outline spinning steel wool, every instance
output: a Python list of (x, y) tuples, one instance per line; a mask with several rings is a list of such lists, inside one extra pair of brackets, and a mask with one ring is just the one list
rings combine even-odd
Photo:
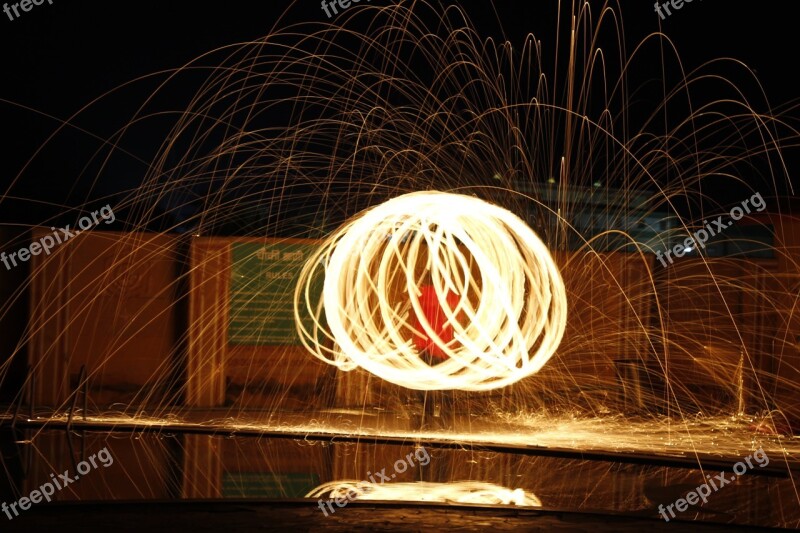
[[(556, 351), (566, 325), (566, 297), (562, 279), (545, 245), (523, 221), (510, 212), (473, 197), (439, 192), (418, 192), (400, 196), (371, 209), (335, 232), (305, 266), (295, 294), (296, 323), (304, 345), (317, 357), (346, 371), (359, 366), (386, 380), (411, 389), (489, 390), (512, 384), (538, 371)], [(448, 340), (429, 321), (420, 302), (420, 286), (431, 283), (452, 334)], [(414, 335), (427, 337), (447, 359), (434, 367), (428, 364), (412, 341)], [(322, 269), (325, 275), (321, 303), (312, 299), (312, 288)], [(301, 319), (308, 312), (314, 317), (314, 327), (309, 332)], [(420, 317), (419, 323), (424, 331), (416, 331), (411, 316)], [(332, 340), (335, 348), (326, 348), (326, 340)], [(457, 299), (446, 297), (455, 292)]]

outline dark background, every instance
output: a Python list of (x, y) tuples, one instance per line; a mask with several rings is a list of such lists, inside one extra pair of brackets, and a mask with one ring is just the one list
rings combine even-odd
[[(297, 1), (204, 3), (184, 1), (118, 0), (113, 2), (52, 0), (11, 21), (0, 12), (0, 44), (2, 48), (2, 87), (0, 91), (0, 124), (3, 132), (0, 185), (5, 196), (0, 204), (0, 223), (31, 225), (54, 220), (69, 209), (108, 200), (139, 185), (149, 160), (154, 156), (173, 117), (164, 117), (164, 130), (153, 120), (146, 130), (127, 137), (123, 149), (132, 156), (126, 162), (118, 157), (103, 178), (95, 182), (93, 155), (104, 140), (124, 126), (136, 110), (167, 76), (157, 72), (176, 68), (217, 47), (264, 37), (283, 16), (281, 24), (327, 20), (317, 0)], [(796, 21), (787, 3), (765, 3), (695, 0), (661, 22), (651, 2), (623, 1), (624, 33), (629, 54), (642, 38), (660, 28), (674, 42), (684, 64), (669, 63), (668, 69), (682, 68), (687, 72), (719, 56), (738, 58), (755, 70), (773, 107), (798, 98), (793, 72), (798, 51)], [(532, 31), (548, 50), (555, 49), (558, 1), (477, 0), (458, 3), (483, 35), (509, 39), (518, 44)], [(184, 95), (177, 91), (165, 96), (164, 109), (181, 110), (196, 89), (186, 77)], [(638, 67), (631, 77), (632, 85), (661, 79), (661, 66), (654, 63), (651, 69)], [(77, 114), (70, 124), (40, 154), (36, 154), (62, 122)], [(791, 169), (797, 168), (796, 149), (786, 151)], [(562, 25), (567, 23), (569, 1), (562, 8)], [(85, 111), (81, 109), (101, 96), (102, 102)], [(758, 111), (767, 111), (764, 102), (754, 98)], [(742, 89), (757, 96), (758, 87), (754, 85)], [(598, 15), (601, 3), (591, 2)], [(374, 5), (390, 0), (373, 0)]]

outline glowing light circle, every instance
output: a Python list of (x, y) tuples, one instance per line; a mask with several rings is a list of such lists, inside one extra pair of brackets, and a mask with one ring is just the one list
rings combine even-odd
[[(554, 353), (564, 334), (567, 306), (563, 282), (549, 251), (539, 238), (519, 217), (504, 209), (470, 196), (438, 192), (415, 192), (398, 197), (369, 209), (337, 230), (304, 266), (295, 293), (295, 320), (302, 343), (315, 356), (346, 371), (359, 367), (392, 383), (416, 390), (456, 389), (467, 390), (489, 390), (512, 384), (539, 371)], [(446, 338), (427, 321), (420, 300), (420, 286), (432, 285), (453, 338)], [(412, 339), (416, 335), (428, 336), (445, 357), (443, 361), (432, 366), (424, 360)], [(313, 290), (323, 280), (321, 299)]]

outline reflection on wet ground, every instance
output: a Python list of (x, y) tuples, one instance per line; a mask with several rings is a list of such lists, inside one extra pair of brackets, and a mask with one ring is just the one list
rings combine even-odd
[[(260, 501), (308, 498), (321, 517), (332, 515), (351, 503), (362, 504), (366, 501), (419, 502), (497, 506), (590, 513), (616, 513), (659, 520), (658, 506), (671, 504), (701, 484), (709, 475), (732, 470), (724, 462), (701, 468), (637, 463), (611, 454), (587, 458), (541, 454), (450, 443), (444, 436), (456, 441), (463, 437), (443, 431), (431, 439), (399, 423), (393, 428), (383, 420), (374, 424), (385, 432), (397, 431), (396, 442), (365, 436), (345, 440), (308, 438), (303, 431), (278, 437), (256, 432), (236, 436), (218, 426), (219, 435), (173, 431), (160, 426), (157, 431), (91, 431), (75, 419), (70, 431), (50, 427), (5, 429), (2, 433), (3, 461), (9, 482), (2, 488), (3, 501), (10, 503), (60, 479), (64, 485), (49, 497), (56, 502), (150, 500), (243, 499)], [(678, 519), (770, 526), (790, 526), (800, 523), (795, 486), (798, 470), (789, 468), (774, 441), (767, 469), (755, 465), (738, 479), (710, 495), (707, 502), (677, 513)], [(564, 444), (571, 436), (575, 446), (582, 448), (589, 438), (577, 430), (544, 444)], [(359, 426), (345, 413), (339, 413), (341, 428), (350, 427), (366, 435), (364, 418)], [(496, 433), (474, 421), (470, 424), (471, 440)], [(543, 443), (546, 431), (529, 431), (529, 442)], [(18, 517), (21, 524), (25, 514), (50, 504), (42, 501)], [(293, 424), (289, 416), (278, 423), (285, 430)], [(743, 458), (750, 453), (743, 444), (738, 457)], [(569, 431), (555, 426), (547, 432)], [(635, 428), (627, 438), (637, 438)]]

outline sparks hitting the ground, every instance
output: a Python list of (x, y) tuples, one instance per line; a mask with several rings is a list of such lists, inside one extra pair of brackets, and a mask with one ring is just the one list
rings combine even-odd
[[(545, 245), (523, 221), (511, 212), (473, 197), (439, 192), (418, 192), (400, 196), (368, 210), (336, 231), (309, 261), (301, 275), (295, 295), (296, 324), (303, 343), (315, 356), (346, 371), (360, 367), (390, 382), (416, 390), (458, 389), (463, 390), (488, 390), (506, 386), (538, 371), (554, 353), (564, 333), (566, 318), (566, 299), (563, 281)], [(453, 331), (452, 339), (445, 341), (427, 319), (420, 303), (420, 287), (428, 283), (434, 287), (448, 325)], [(412, 341), (415, 335), (430, 338), (447, 359), (434, 367), (425, 362)], [(321, 275), (325, 275), (321, 298), (315, 297), (313, 288)], [(312, 315), (314, 327), (306, 328), (301, 318)], [(415, 330), (413, 317), (417, 317), (424, 332)], [(457, 301), (447, 295), (458, 294)]]

